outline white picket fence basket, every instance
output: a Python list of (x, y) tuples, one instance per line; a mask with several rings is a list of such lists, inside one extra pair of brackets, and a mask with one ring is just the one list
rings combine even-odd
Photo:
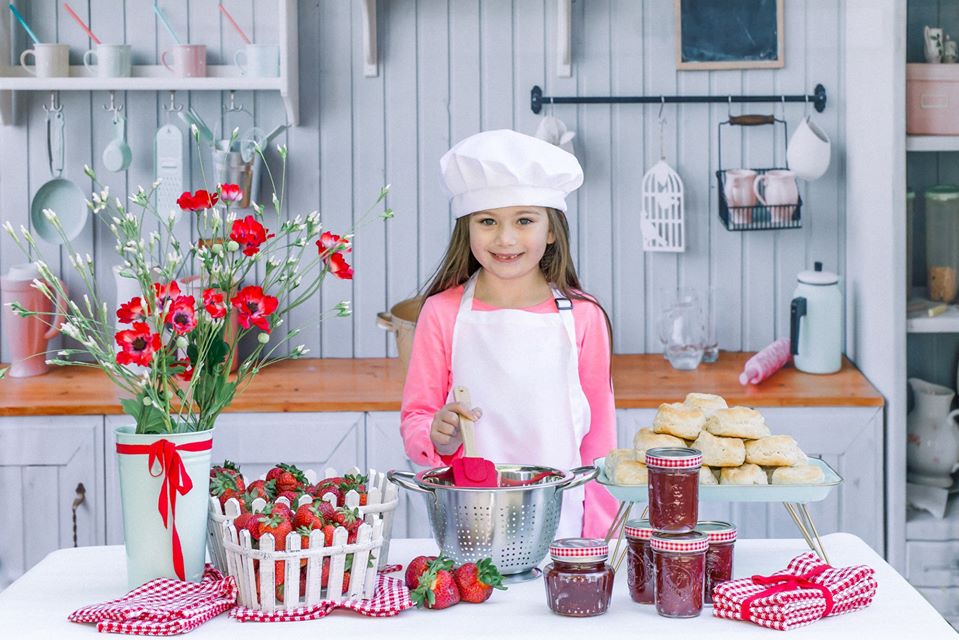
[[(399, 499), (397, 486), (387, 480), (385, 473), (370, 469), (367, 475), (367, 505), (359, 506), (359, 493), (351, 491), (344, 496), (345, 504), (358, 509), (366, 523), (373, 524), (375, 520), (381, 520), (383, 541), (378, 560), (378, 569), (387, 565), (394, 516)], [(234, 518), (239, 514), (239, 504), (233, 499), (227, 501), (226, 505), (221, 506), (218, 498), (210, 496), (208, 525), (208, 549), (211, 560), (220, 571), (225, 573), (228, 569), (227, 559), (224, 544), (225, 539), (222, 530), (222, 523), (229, 523), (231, 530)], [(312, 485), (317, 481), (317, 474), (312, 470), (305, 470), (304, 474)], [(327, 478), (342, 475), (332, 468), (327, 468), (323, 477)], [(335, 505), (334, 495), (326, 494), (323, 498)], [(346, 472), (350, 474), (360, 474), (359, 469), (355, 467)], [(284, 498), (280, 498), (276, 501), (289, 502)], [(291, 506), (295, 513), (296, 508)]]

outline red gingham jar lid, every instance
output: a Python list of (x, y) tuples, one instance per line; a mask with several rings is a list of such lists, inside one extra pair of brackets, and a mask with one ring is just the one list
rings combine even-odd
[(699, 521), (696, 526), (695, 531), (707, 534), (709, 543), (718, 543), (735, 541), (737, 536), (737, 531), (735, 526), (730, 523), (719, 521)]
[(651, 525), (648, 519), (635, 519), (627, 521), (625, 528), (625, 534), (627, 538), (649, 540), (653, 534), (655, 530)]
[(708, 548), (709, 542), (707, 534), (694, 531), (692, 532), (679, 534), (659, 533), (653, 533), (650, 544), (653, 551), (680, 553), (704, 553)]
[(605, 561), (608, 556), (608, 544), (601, 539), (581, 538), (565, 538), (556, 540), (550, 544), (549, 551), (552, 559), (569, 563), (588, 563)]
[(676, 469), (696, 469), (701, 467), (703, 459), (702, 453), (698, 450), (689, 448), (677, 447), (659, 447), (647, 450), (645, 456), (645, 462), (648, 467), (652, 467)]

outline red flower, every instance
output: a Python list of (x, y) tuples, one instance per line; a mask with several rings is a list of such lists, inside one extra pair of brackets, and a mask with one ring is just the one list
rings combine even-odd
[(243, 192), (237, 184), (219, 184), (220, 198), (225, 202), (240, 202), (243, 198)]
[(124, 323), (145, 322), (149, 313), (147, 306), (140, 297), (134, 297), (129, 302), (122, 304), (116, 312), (117, 317), (119, 321)]
[(266, 230), (251, 214), (242, 219), (238, 219), (233, 222), (231, 229), (230, 238), (242, 246), (244, 255), (251, 256), (259, 252), (260, 245), (268, 239), (274, 237), (275, 233), (267, 235)]
[(207, 312), (213, 320), (225, 317), (226, 313), (226, 307), (224, 303), (224, 294), (214, 289), (210, 288), (203, 291), (203, 303)]
[(320, 257), (333, 275), (341, 279), (352, 279), (353, 271), (349, 264), (346, 261), (342, 254), (351, 252), (352, 248), (351, 243), (345, 238), (327, 231), (322, 233), (321, 237), (316, 243)]
[(271, 332), (267, 316), (271, 315), (277, 308), (279, 299), (265, 294), (260, 286), (247, 286), (238, 292), (236, 296), (231, 299), (231, 304), (238, 312), (238, 320), (243, 329), (249, 329), (252, 324), (267, 333)]
[(213, 207), (218, 200), (219, 195), (215, 193), (211, 194), (205, 190), (201, 189), (192, 194), (188, 191), (182, 193), (180, 197), (176, 201), (182, 210), (188, 210), (194, 212)]
[(176, 374), (179, 378), (187, 382), (191, 381), (193, 376), (194, 370), (190, 363), (189, 359), (183, 359), (175, 362), (173, 366), (180, 366), (185, 369), (181, 372)]
[(165, 324), (172, 325), (174, 332), (181, 335), (191, 331), (197, 326), (197, 320), (195, 314), (195, 300), (193, 296), (179, 296), (173, 302), (168, 312), (165, 320)]
[(154, 283), (153, 285), (158, 307), (162, 310), (165, 306), (168, 300), (174, 300), (179, 297), (181, 292), (175, 280), (165, 285)]
[(135, 364), (149, 366), (155, 354), (161, 347), (160, 335), (156, 333), (151, 333), (149, 326), (145, 323), (136, 322), (131, 330), (124, 330), (116, 333), (115, 338), (121, 349), (116, 356), (116, 360), (120, 365)]

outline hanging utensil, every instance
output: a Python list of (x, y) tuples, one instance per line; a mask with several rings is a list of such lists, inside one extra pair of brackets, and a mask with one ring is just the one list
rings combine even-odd
[(106, 169), (113, 172), (119, 172), (124, 171), (129, 168), (132, 160), (132, 152), (126, 140), (126, 119), (117, 111), (113, 116), (114, 137), (106, 147), (103, 152), (102, 159), (103, 164)]
[(663, 132), (666, 121), (662, 114), (665, 99), (660, 106), (658, 118), (659, 127), (660, 159), (644, 176), (642, 182), (642, 210), (640, 222), (644, 251), (681, 252), (685, 250), (684, 211), (684, 187), (680, 176), (665, 161)]
[(161, 181), (156, 192), (156, 207), (161, 216), (165, 216), (171, 211), (179, 211), (177, 200), (184, 190), (186, 179), (185, 169), (186, 165), (183, 131), (168, 122), (159, 128), (155, 135), (154, 144), (154, 162), (156, 178)]
[[(79, 187), (69, 180), (62, 177), (64, 161), (64, 138), (65, 122), (62, 106), (55, 106), (47, 111), (46, 127), (48, 163), (51, 179), (42, 184), (32, 198), (30, 215), (33, 229), (42, 239), (52, 244), (62, 244), (79, 236), (87, 223), (88, 211), (84, 194)], [(46, 215), (45, 210), (51, 210), (56, 214), (63, 234)]]
[[(460, 415), (460, 427), (463, 439), (464, 456), (453, 460), (452, 465), (454, 484), (460, 487), (482, 487), (487, 488), (499, 486), (496, 467), (490, 460), (475, 456), (475, 442), (473, 421)], [(472, 406), (467, 388), (458, 385), (454, 390), (454, 400), (468, 407)]]

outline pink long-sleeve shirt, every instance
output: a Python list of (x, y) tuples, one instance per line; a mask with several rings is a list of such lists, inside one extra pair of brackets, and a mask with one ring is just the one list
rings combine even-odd
[[(462, 448), (451, 456), (444, 456), (438, 453), (430, 438), (432, 417), (446, 404), (452, 381), (452, 347), (453, 331), (464, 288), (460, 285), (426, 299), (418, 317), (411, 358), (403, 393), (400, 427), (407, 455), (414, 463), (426, 466), (441, 466), (462, 455)], [(584, 300), (573, 300), (573, 314), (578, 348), (580, 381), (590, 407), (591, 423), (579, 449), (583, 465), (589, 465), (616, 446), (616, 426), (614, 396), (610, 382), (610, 346), (608, 330), (603, 312), (597, 305)], [(606, 535), (617, 508), (616, 500), (602, 487), (591, 481), (585, 488), (583, 536), (601, 537)], [(550, 299), (538, 305), (523, 310), (532, 313), (557, 313), (555, 302)], [(477, 311), (497, 310), (474, 297), (473, 309)]]

